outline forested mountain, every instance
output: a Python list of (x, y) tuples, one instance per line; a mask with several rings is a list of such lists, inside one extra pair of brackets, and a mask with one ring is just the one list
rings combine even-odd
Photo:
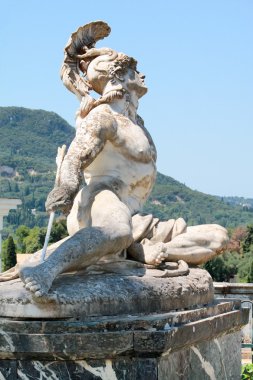
[(228, 196), (226, 197), (217, 197), (221, 200), (230, 205), (239, 206), (246, 210), (253, 210), (253, 199), (249, 198), (240, 197), (236, 196)]
[[(55, 113), (41, 110), (33, 110), (16, 107), (0, 107), (0, 197), (14, 197), (22, 199), (23, 203), (21, 210), (11, 212), (8, 218), (7, 229), (15, 228), (22, 223), (30, 227), (35, 225), (42, 226), (47, 223), (47, 216), (44, 209), (44, 204), (47, 194), (53, 186), (56, 167), (55, 158), (58, 146), (65, 144), (69, 145), (75, 134), (74, 129), (65, 121)], [(217, 222), (225, 226), (235, 226), (253, 223), (253, 209), (249, 207), (244, 207), (243, 204), (253, 204), (253, 200), (246, 200), (239, 198), (241, 202), (232, 202), (230, 198), (221, 198), (194, 191), (170, 177), (158, 173), (155, 187), (144, 209), (145, 212), (149, 212), (163, 219), (182, 217), (190, 224), (209, 223)]]
[(65, 144), (69, 145), (75, 134), (74, 129), (64, 120), (55, 113), (41, 110), (33, 110), (17, 107), (0, 107), (0, 197), (12, 197), (21, 198), (23, 203), (22, 208), (17, 212), (12, 210), (8, 219), (9, 224), (14, 225), (24, 224), (30, 227), (36, 225), (43, 226), (46, 222), (46, 217), (44, 206), (46, 195), (53, 186), (56, 166), (55, 161), (58, 146)]
[(146, 204), (145, 209), (147, 212), (151, 212), (161, 218), (176, 218), (182, 215), (189, 225), (211, 223), (217, 223), (227, 227), (234, 227), (253, 223), (253, 208), (246, 208), (242, 205), (238, 204), (231, 205), (225, 196), (222, 198), (202, 193), (191, 189), (170, 177), (158, 173), (156, 184), (150, 197)]
[[(41, 110), (33, 110), (16, 107), (0, 107), (0, 167), (7, 165), (16, 171), (18, 176), (25, 177), (33, 172), (44, 173), (51, 171), (54, 167), (56, 151), (56, 147), (65, 144), (69, 144), (73, 138), (75, 133), (74, 129), (64, 120), (56, 114), (52, 112), (48, 112)], [(2, 168), (2, 175), (9, 175)]]

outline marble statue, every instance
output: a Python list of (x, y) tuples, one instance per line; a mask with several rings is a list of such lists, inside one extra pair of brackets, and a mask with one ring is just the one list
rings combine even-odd
[[(141, 215), (140, 212), (153, 187), (156, 176), (156, 149), (152, 139), (137, 111), (139, 99), (148, 92), (144, 80), (145, 76), (137, 70), (137, 63), (135, 59), (109, 48), (95, 48), (96, 42), (110, 34), (110, 28), (105, 22), (97, 21), (81, 27), (71, 36), (65, 49), (65, 55), (61, 73), (61, 77), (65, 86), (79, 98), (81, 104), (76, 116), (76, 135), (63, 159), (57, 184), (47, 197), (46, 206), (48, 212), (59, 210), (68, 215), (67, 222), (69, 237), (49, 247), (45, 261), (39, 262), (40, 251), (20, 268), (16, 267), (0, 275), (0, 281), (10, 280), (19, 276), (29, 291), (39, 299), (47, 294), (54, 280), (59, 274), (97, 266), (113, 266), (113, 262), (137, 262), (144, 267), (157, 269), (169, 276), (176, 276), (188, 273), (188, 265), (197, 265), (212, 259), (227, 241), (227, 231), (219, 225), (203, 225), (188, 227), (183, 219), (160, 221), (151, 215)], [(98, 99), (93, 98), (90, 94), (91, 89), (99, 95)], [(84, 177), (87, 186), (81, 185)]]

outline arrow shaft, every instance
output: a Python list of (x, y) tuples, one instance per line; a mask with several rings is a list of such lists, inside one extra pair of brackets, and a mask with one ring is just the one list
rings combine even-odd
[(56, 213), (52, 212), (51, 211), (49, 221), (47, 229), (47, 231), (44, 244), (41, 255), (41, 262), (43, 262), (45, 260), (46, 252), (50, 236), (53, 223), (55, 214)]

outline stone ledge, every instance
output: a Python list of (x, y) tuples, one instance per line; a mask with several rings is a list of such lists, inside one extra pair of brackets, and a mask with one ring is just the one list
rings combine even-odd
[(181, 313), (184, 315), (180, 320), (180, 313), (172, 313), (139, 317), (132, 316), (107, 321), (88, 321), (15, 321), (11, 319), (0, 319), (0, 359), (31, 359), (36, 357), (36, 360), (64, 360), (105, 359), (126, 356), (139, 357), (148, 355), (152, 357), (170, 353), (188, 346), (212, 339), (224, 334), (232, 333), (240, 330), (243, 325), (247, 322), (248, 314), (247, 310), (238, 309), (238, 303), (227, 302)]
[(228, 334), (240, 330), (246, 322), (247, 313), (243, 314), (241, 311), (238, 310), (207, 318), (200, 321), (192, 322), (166, 332), (156, 331), (158, 332), (134, 332), (134, 349), (139, 355), (142, 353), (146, 355), (148, 353), (170, 353), (179, 349), (194, 345), (206, 340), (210, 340), (216, 338), (224, 333)]

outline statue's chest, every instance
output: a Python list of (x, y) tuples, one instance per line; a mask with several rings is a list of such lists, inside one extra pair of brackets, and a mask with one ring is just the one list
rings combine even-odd
[(149, 142), (142, 129), (137, 125), (133, 123), (130, 120), (124, 121), (125, 120), (118, 122), (117, 134), (113, 142), (114, 145), (119, 148), (122, 149), (122, 153), (126, 154), (130, 156), (135, 159), (142, 161), (150, 160), (151, 156), (151, 151)]

